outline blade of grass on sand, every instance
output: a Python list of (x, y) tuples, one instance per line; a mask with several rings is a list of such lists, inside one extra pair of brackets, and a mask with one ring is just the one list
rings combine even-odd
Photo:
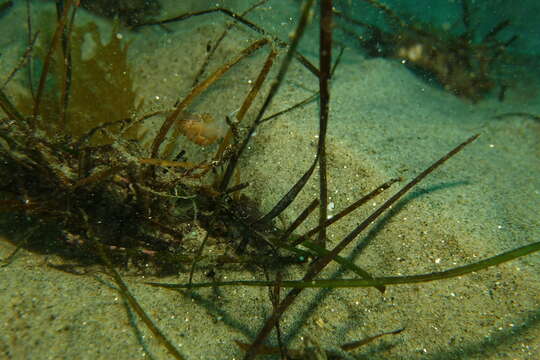
[(110, 258), (106, 251), (104, 246), (100, 243), (98, 239), (94, 239), (93, 242), (97, 248), (98, 252), (118, 287), (120, 293), (125, 300), (137, 314), (156, 338), (169, 352), (176, 360), (183, 360), (184, 358), (176, 348), (153, 322), (139, 303), (132, 294), (120, 275), (116, 270), (110, 259)]
[[(332, 250), (326, 255), (315, 260), (310, 266), (301, 283), (310, 284), (313, 280), (326, 266), (330, 262), (354, 239), (386, 210), (423, 179), (450, 158), (476, 139), (479, 135), (475, 135), (470, 138), (456, 147), (421, 173), (382, 205), (350, 233)], [(275, 323), (293, 302), (303, 289), (294, 287), (285, 297), (265, 323), (259, 332), (250, 349), (246, 354), (245, 359), (252, 359), (256, 356), (258, 346), (260, 346), (269, 334)], [(384, 286), (384, 283), (378, 283), (368, 279), (363, 279), (360, 281), (368, 281), (375, 286)]]
[[(519, 258), (535, 253), (540, 251), (540, 241), (523, 246), (486, 259), (470, 264), (438, 272), (405, 276), (400, 276), (378, 277), (370, 279), (329, 279), (288, 281), (286, 280), (280, 282), (281, 286), (298, 290), (306, 288), (352, 288), (410, 284), (434, 281), (453, 278), (462, 276), (492, 267)], [(258, 287), (275, 285), (275, 281), (230, 281), (226, 282), (218, 282), (190, 284), (180, 284), (146, 283), (153, 286), (172, 289), (199, 288), (210, 287), (233, 286), (254, 286)]]

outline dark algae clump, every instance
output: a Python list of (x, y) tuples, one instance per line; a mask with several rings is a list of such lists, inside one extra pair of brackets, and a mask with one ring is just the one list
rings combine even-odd
[(117, 16), (125, 25), (135, 25), (160, 14), (161, 5), (158, 0), (118, 0), (114, 1), (102, 0), (81, 0), (80, 5), (88, 10), (100, 15), (113, 19)]
[[(306, 300), (307, 288), (323, 288), (316, 303), (330, 293), (367, 289), (386, 301), (396, 295), (389, 290), (404, 284), (419, 292), (415, 284), (468, 276), (483, 284), (475, 273), (540, 251), (540, 243), (530, 238), (524, 245), (490, 256), (482, 254), (440, 269), (426, 260), (414, 275), (390, 275), (345, 253), (352, 244), (358, 254), (372, 247), (373, 233), (393, 222), (392, 217), (405, 212), (410, 200), (435, 190), (414, 190), (443, 167), (456, 183), (440, 185), (449, 192), (461, 183), (455, 169), (470, 148), (478, 145), (480, 134), (471, 134), (433, 157), (427, 152), (424, 159), (433, 163), (413, 176), (397, 176), (365, 188), (338, 211), (334, 211), (333, 173), (337, 164), (354, 164), (334, 149), (332, 105), (338, 100), (333, 90), (345, 51), (336, 46), (336, 17), (359, 23), (339, 10), (338, 0), (304, 1), (294, 20), (294, 30), (285, 42), (250, 18), (250, 13), (271, 10), (270, 1), (253, 2), (240, 13), (218, 5), (212, 8), (153, 20), (161, 7), (157, 1), (122, 1), (114, 2), (57, 0), (54, 13), (43, 12), (37, 20), (31, 16), (31, 2), (16, 10), (25, 15), (29, 32), (26, 49), (17, 64), (2, 78), (6, 80), (0, 91), (0, 209), (2, 229), (15, 249), (1, 260), (5, 271), (24, 261), (21, 252), (40, 253), (48, 267), (60, 270), (81, 286), (95, 286), (118, 294), (125, 310), (113, 329), (132, 329), (133, 344), (150, 358), (204, 359), (210, 351), (203, 341), (218, 339), (223, 330), (235, 334), (222, 358), (337, 359), (382, 358), (414, 337), (415, 326), (403, 321), (377, 322), (376, 329), (351, 336), (336, 324), (354, 328), (368, 318), (310, 319), (318, 305)], [(210, 16), (225, 18), (225, 30), (216, 36), (205, 25), (192, 36), (203, 36), (203, 56), (189, 72), (196, 75), (191, 87), (170, 106), (149, 106), (152, 100), (144, 97), (128, 52), (145, 31), (172, 32), (175, 26)], [(285, 192), (270, 200), (258, 197), (259, 184), (243, 175), (271, 165), (250, 160), (259, 137), (284, 114), (293, 114), (307, 105), (318, 107), (318, 126), (306, 160), (274, 158), (275, 163), (291, 164), (301, 175), (289, 180)], [(449, 57), (454, 45), (461, 60), (432, 60), (455, 71), (443, 76), (438, 69), (419, 61), (415, 65), (432, 72), (447, 90), (476, 102), (493, 86), (484, 58), (495, 59), (511, 42), (497, 42), (494, 37), (507, 25), (499, 24), (478, 44), (473, 42), (467, 5), (462, 7), (466, 33), (447, 41), (434, 57)], [(371, 31), (363, 46), (384, 46), (386, 56), (395, 57), (402, 51), (411, 51), (421, 36), (433, 53), (441, 34), (402, 22), (386, 5), (368, 1), (400, 26), (391, 33), (362, 22)], [(203, 102), (220, 91), (237, 100), (230, 75), (244, 80), (248, 85), (238, 107), (223, 120), (214, 118), (219, 109), (201, 110)], [(305, 100), (288, 107), (280, 106), (289, 75), (302, 69), (319, 88)], [(98, 340), (99, 325), (119, 310), (106, 301), (91, 309)], [(79, 21), (81, 6), (106, 17), (116, 18), (105, 36), (100, 21)], [(75, 322), (57, 329), (54, 320), (71, 311), (67, 305), (64, 313), (50, 310), (50, 328), (61, 338), (81, 324)], [(11, 337), (0, 338), (0, 354), (18, 359), (21, 345)], [(406, 248), (396, 257), (383, 245), (376, 250), (390, 261), (389, 269), (399, 269), (408, 256)], [(302, 41), (316, 28), (320, 40), (310, 55), (303, 54)], [(318, 341), (317, 334), (336, 331), (332, 348)], [(457, 351), (446, 358), (458, 358), (465, 352), (454, 338), (447, 341)], [(157, 305), (162, 293), (171, 294), (167, 313)], [(90, 356), (123, 357), (104, 347)], [(235, 30), (247, 38), (232, 45), (226, 41)], [(196, 328), (197, 316), (211, 319), (209, 328)], [(8, 322), (11, 330), (25, 315), (21, 309)], [(304, 315), (291, 319), (292, 308), (307, 305)], [(302, 342), (291, 345), (291, 337), (305, 330)], [(13, 294), (13, 303), (26, 304), (30, 299)], [(216, 61), (221, 46), (235, 48)], [(267, 188), (279, 183), (278, 174), (271, 174)], [(83, 302), (83, 298), (65, 296), (66, 303)], [(349, 228), (334, 229), (355, 216)], [(424, 229), (421, 219), (415, 219), (411, 226)], [(437, 252), (423, 239), (429, 256)], [(0, 11), (12, 11), (10, 1)], [(167, 351), (157, 355), (156, 344)], [(416, 316), (409, 306), (403, 313)], [(58, 282), (59, 292), (68, 291)], [(457, 240), (447, 238), (449, 247)]]
[[(391, 30), (386, 30), (381, 26), (360, 21), (351, 17), (345, 12), (336, 10), (336, 14), (347, 22), (365, 30), (362, 35), (352, 34), (358, 39), (361, 46), (366, 49), (371, 56), (382, 56), (400, 60), (409, 67), (426, 73), (433, 78), (446, 90), (462, 98), (477, 102), (498, 85), (496, 79), (495, 68), (506, 50), (518, 37), (514, 34), (506, 35), (504, 30), (510, 25), (509, 18), (499, 22), (483, 35), (479, 34), (471, 9), (471, 1), (467, 0), (456, 1), (456, 6), (461, 5), (461, 24), (453, 23), (453, 28), (440, 28), (407, 16), (401, 16), (389, 6), (374, 0), (362, 0), (381, 11), (389, 24)], [(498, 39), (503, 33), (504, 40)], [(454, 28), (463, 29), (458, 31)]]

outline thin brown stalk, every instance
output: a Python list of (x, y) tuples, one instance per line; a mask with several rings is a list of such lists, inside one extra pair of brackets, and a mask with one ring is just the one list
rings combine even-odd
[(319, 97), (319, 93), (317, 92), (296, 104), (286, 109), (277, 112), (262, 119), (261, 123), (268, 121), (269, 121), (284, 114), (299, 108), (305, 105), (306, 105)]
[(256, 221), (253, 225), (260, 225), (267, 224), (273, 219), (283, 212), (292, 202), (296, 197), (305, 185), (311, 176), (318, 162), (318, 157), (316, 157), (309, 169), (302, 176), (293, 186), (276, 204), (268, 213)]
[(39, 31), (32, 36), (31, 37), (29, 41), (30, 42), (20, 60), (16, 67), (12, 70), (5, 80), (0, 89), (4, 89), (22, 67), (24, 67), (27, 62), (31, 57), (31, 54), (34, 48), (35, 44), (36, 41), (39, 34)]
[(45, 58), (41, 74), (36, 96), (33, 112), (34, 122), (40, 113), (40, 106), (45, 86), (45, 84), (49, 71), (51, 64), (52, 58), (64, 31), (65, 26), (69, 11), (72, 5), (73, 0), (68, 0), (66, 6), (64, 7), (62, 15), (59, 20), (54, 34), (50, 45)]
[[(234, 23), (228, 23), (225, 29), (213, 45), (209, 44), (210, 49), (208, 50), (206, 56), (195, 77), (193, 82), (192, 87), (195, 87), (199, 81), (200, 78), (205, 72), (210, 60), (221, 43), (225, 38), (234, 25)], [(240, 17), (244, 18), (247, 14), (268, 1), (269, 0), (262, 0), (250, 6), (250, 7), (240, 14)]]
[(205, 235), (205, 236), (198, 249), (197, 250), (195, 255), (194, 255), (192, 263), (190, 269), (188, 282), (191, 286), (192, 282), (194, 273), (197, 263), (201, 260), (203, 251), (209, 237), (209, 233), (207, 231)]
[(319, 160), (319, 198), (320, 202), (319, 207), (319, 233), (317, 241), (317, 245), (325, 247), (326, 239), (326, 226), (328, 201), (327, 178), (326, 143), (326, 136), (328, 124), (330, 99), (330, 95), (329, 84), (331, 75), (332, 61), (332, 0), (322, 0), (320, 6), (321, 11), (320, 16), (320, 49), (319, 53), (320, 63), (319, 90), (320, 91), (319, 128), (318, 156)]
[[(259, 74), (236, 116), (236, 122), (239, 123), (244, 119), (245, 115), (255, 99), (268, 75), (275, 59), (277, 55), (276, 51), (272, 49), (268, 55), (264, 64)], [(229, 145), (233, 136), (232, 130), (230, 129), (228, 130), (224, 138), (220, 144), (219, 148), (215, 156), (214, 155), (214, 160), (220, 159), (227, 146)]]
[[(369, 201), (387, 189), (393, 184), (401, 179), (392, 179), (381, 185), (366, 195), (356, 201), (347, 207), (331, 218), (326, 221), (325, 226), (328, 227), (352, 212), (362, 205)], [(309, 231), (298, 239), (293, 245), (297, 245), (304, 241), (308, 239), (319, 232), (319, 225)]]
[[(214, 8), (195, 12), (191, 12), (179, 15), (171, 18), (138, 24), (133, 28), (138, 28), (143, 26), (162, 25), (169, 23), (186, 20), (193, 17), (215, 13), (221, 13), (248, 27), (258, 33), (270, 39), (281, 47), (286, 47), (290, 45), (288, 43), (277, 38), (262, 28), (248, 20), (239, 14), (237, 14), (226, 8)], [(309, 60), (299, 53), (294, 52), (294, 57), (313, 74), (318, 77), (319, 75), (319, 71)]]
[(63, 75), (62, 88), (60, 102), (60, 120), (63, 127), (66, 127), (67, 117), (67, 110), (69, 103), (70, 91), (71, 87), (73, 66), (71, 51), (71, 36), (78, 6), (75, 6), (72, 11), (69, 23), (68, 28), (63, 30), (62, 39), (63, 70)]
[(117, 167), (112, 167), (102, 171), (96, 173), (90, 176), (81, 179), (74, 184), (71, 188), (71, 190), (75, 190), (75, 189), (99, 182), (112, 176), (120, 171), (124, 169), (124, 167), (121, 166)]
[(377, 0), (362, 0), (370, 4), (383, 12), (396, 24), (401, 26), (405, 26), (404, 22), (401, 19), (390, 7), (383, 3)]
[(25, 120), (24, 116), (22, 115), (12, 103), (4, 92), (0, 88), (0, 107), (9, 118), (12, 119), (16, 120), (20, 122), (24, 122)]
[[(312, 95), (292, 106), (283, 110), (277, 112), (262, 119), (261, 122), (262, 123), (269, 121), (287, 113), (293, 111), (306, 105), (310, 103), (319, 97), (319, 90)], [(332, 68), (331, 77), (332, 77), (340, 62), (344, 49), (345, 48), (341, 47), (335, 62)]]
[[(345, 247), (386, 210), (421, 181), (428, 175), (441, 165), (479, 137), (478, 133), (457, 146), (421, 173), (402, 188), (375, 211), (342, 240), (343, 241), (332, 250), (332, 253), (337, 254)], [(325, 259), (320, 259), (322, 263), (331, 261), (331, 254)]]
[(370, 343), (379, 338), (388, 335), (395, 335), (401, 333), (404, 329), (405, 328), (401, 328), (396, 330), (380, 333), (376, 335), (368, 337), (364, 339), (347, 343), (342, 345), (340, 349), (347, 351), (351, 351), (356, 349), (369, 343)]
[[(283, 242), (287, 241), (287, 240), (300, 224), (303, 223), (312, 212), (319, 205), (319, 201), (318, 199), (314, 199), (302, 212), (292, 223), (283, 234), (280, 238), (278, 242)], [(293, 244), (294, 247), (297, 244)]]
[[(28, 47), (32, 42), (32, 36), (33, 31), (32, 29), (31, 10), (31, 5), (30, 0), (26, 0), (26, 11), (27, 29)], [(34, 70), (32, 56), (29, 60), (29, 65), (27, 70), (28, 84), (31, 95), (33, 100), (35, 101), (35, 96), (33, 78), (33, 72)]]

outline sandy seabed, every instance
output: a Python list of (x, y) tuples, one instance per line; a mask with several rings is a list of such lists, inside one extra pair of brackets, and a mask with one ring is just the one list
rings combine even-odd
[[(431, 175), (363, 234), (370, 244), (361, 256), (353, 244), (343, 254), (375, 276), (417, 274), (438, 271), (466, 264), (540, 239), (540, 122), (524, 116), (494, 117), (508, 112), (540, 114), (540, 75), (532, 71), (509, 89), (504, 103), (491, 97), (473, 105), (424, 82), (399, 63), (383, 59), (365, 59), (357, 49), (347, 49), (333, 80), (328, 146), (330, 199), (335, 213), (386, 180), (400, 176), (408, 180), (472, 134), (481, 133), (479, 139)], [(305, 338), (351, 359), (540, 359), (540, 256), (534, 255), (461, 278), (424, 284), (389, 287), (384, 295), (373, 289), (305, 290), (281, 322), (284, 339), (294, 348), (300, 348)], [(53, 269), (47, 264), (63, 262), (54, 255), (45, 256), (22, 251), (9, 266), (0, 268), (0, 359), (102, 359), (169, 358), (167, 354), (138, 319), (130, 316), (106, 275), (76, 276)], [(271, 310), (267, 288), (230, 288), (198, 290), (190, 295), (151, 288), (142, 283), (152, 278), (128, 276), (125, 281), (151, 317), (187, 359), (240, 359), (243, 354), (234, 341), (250, 342)], [(138, 91), (149, 110), (171, 107), (176, 99), (187, 95), (209, 40), (217, 38), (229, 20), (218, 14), (205, 18), (167, 25), (171, 32), (155, 27), (142, 29), (137, 33), (122, 33), (132, 42), (130, 50)], [(242, 179), (253, 183), (246, 193), (260, 201), (263, 209), (269, 209), (308, 168), (316, 151), (318, 106), (316, 102), (264, 124), (258, 131), (241, 166)], [(264, 49), (240, 64), (193, 104), (193, 110), (211, 112), (217, 120), (239, 108), (268, 51)], [(10, 35), (1, 40), (0, 74), (7, 74), (25, 48), (24, 6), (21, 1), (0, 22), (0, 28)], [(293, 64), (269, 114), (300, 102), (318, 88), (318, 80), (297, 62)], [(288, 33), (298, 4), (272, 1), (251, 15), (253, 19), (281, 37)], [(260, 36), (248, 30), (234, 27), (209, 66), (213, 70)], [(394, 189), (329, 230), (331, 245), (336, 243), (396, 189)], [(397, 336), (384, 338), (350, 353), (338, 352), (341, 344), (402, 327), (406, 330)], [(284, 220), (292, 220), (318, 193), (315, 177), (287, 212)], [(261, 272), (215, 269), (220, 280), (263, 278)], [(316, 64), (316, 28), (312, 25), (299, 49)], [(320, 278), (354, 276), (331, 265)], [(0, 243), (0, 258), (6, 258), (16, 247), (5, 238)], [(97, 21), (105, 33), (111, 26), (105, 21), (81, 12), (80, 21)], [(159, 281), (186, 283), (186, 273)], [(301, 268), (290, 268), (288, 278), (299, 278)], [(165, 4), (165, 12), (178, 13), (172, 1)], [(225, 4), (241, 9), (246, 8), (240, 1)], [(215, 149), (195, 149), (201, 157)], [(197, 274), (195, 281), (205, 281), (204, 274)], [(50, 5), (38, 4), (39, 11)]]

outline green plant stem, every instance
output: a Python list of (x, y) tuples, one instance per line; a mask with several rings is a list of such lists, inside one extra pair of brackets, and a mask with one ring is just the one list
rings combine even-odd
[[(479, 271), (540, 251), (540, 241), (473, 263), (439, 272), (424, 274), (405, 276), (397, 276), (357, 279), (326, 279), (307, 281), (280, 281), (279, 286), (287, 288), (344, 288), (367, 287), (377, 287), (389, 285), (409, 284), (453, 278)], [(277, 283), (273, 281), (230, 281), (228, 282), (214, 282), (210, 283), (186, 284), (146, 283), (153, 286), (174, 289), (231, 286), (273, 286)]]

